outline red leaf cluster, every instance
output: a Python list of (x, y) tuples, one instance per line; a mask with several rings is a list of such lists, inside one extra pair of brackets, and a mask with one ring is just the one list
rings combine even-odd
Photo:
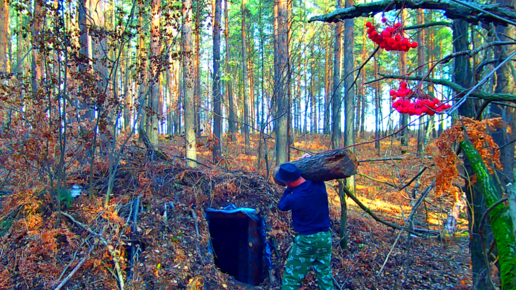
[[(404, 37), (403, 29), (400, 23), (396, 23), (392, 26), (387, 26), (384, 30), (380, 32), (375, 29), (378, 28), (370, 22), (366, 23), (368, 37), (381, 47), (387, 51), (407, 51), (411, 48), (416, 48), (419, 44), (416, 42), (411, 42), (408, 38)], [(382, 22), (386, 22), (386, 18), (382, 18)]]
[[(433, 98), (430, 96), (420, 91), (419, 92), (415, 92), (407, 87), (407, 83), (404, 81), (400, 83), (400, 86), (397, 91), (391, 89), (390, 94), (393, 100), (395, 100), (391, 107), (395, 108), (399, 113), (403, 114), (416, 115), (427, 114), (431, 116), (438, 112), (442, 112), (442, 111), (451, 107), (450, 105), (441, 103), (437, 98)], [(399, 98), (396, 100), (394, 99)]]

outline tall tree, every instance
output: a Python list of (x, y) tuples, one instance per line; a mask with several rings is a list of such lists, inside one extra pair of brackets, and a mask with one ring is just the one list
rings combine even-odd
[[(515, 165), (514, 158), (515, 144), (505, 145), (516, 138), (516, 109), (503, 105), (493, 104), (491, 107), (491, 117), (502, 117), (510, 126), (513, 130), (510, 134), (506, 128), (502, 129), (497, 129), (492, 135), (495, 142), (501, 147), (504, 147), (500, 150), (503, 172), (502, 179), (508, 183), (513, 182)], [(495, 93), (501, 93), (516, 94), (516, 86), (514, 76), (514, 65), (509, 62), (502, 66), (497, 72)], [(514, 41), (516, 34), (516, 29), (512, 26), (504, 26), (500, 25), (496, 27), (496, 40), (501, 41)], [(497, 46), (495, 54), (500, 62), (506, 59), (516, 48), (516, 46), (512, 45), (510, 46)], [(500, 5), (504, 7), (515, 7), (516, 0), (499, 0)]]
[[(228, 123), (229, 139), (234, 142), (235, 138), (234, 133), (236, 132), (235, 123), (234, 98), (233, 100), (233, 85), (231, 79), (226, 79), (226, 91), (228, 103), (229, 110)], [(230, 2), (227, 0), (224, 1), (225, 27), (224, 31), (225, 39), (225, 75), (231, 75), (229, 61), (230, 63), (230, 46), (229, 37), (230, 39), (229, 20), (230, 22), (229, 16)]]
[(288, 116), (290, 108), (288, 106), (289, 104), (288, 99), (290, 86), (288, 82), (290, 73), (289, 66), (289, 46), (288, 42), (289, 38), (289, 23), (288, 14), (290, 3), (288, 0), (277, 0), (277, 37), (276, 35), (277, 50), (276, 57), (278, 66), (274, 79), (274, 93), (276, 97), (275, 129), (276, 135), (276, 158), (277, 166), (285, 162), (289, 159), (288, 154)]
[[(332, 149), (340, 148), (341, 132), (341, 117), (340, 113), (341, 101), (341, 89), (340, 72), (341, 68), (342, 48), (343, 26), (342, 22), (337, 22), (335, 25), (335, 36), (333, 60), (333, 87), (331, 99), (332, 105)], [(341, 8), (341, 0), (337, 0), (337, 9)]]
[(197, 163), (195, 162), (197, 158), (196, 145), (195, 122), (194, 100), (195, 96), (194, 91), (194, 75), (193, 64), (192, 41), (192, 0), (183, 0), (182, 14), (183, 18), (182, 35), (182, 55), (184, 99), (184, 106), (185, 148), (188, 167), (196, 167)]
[(195, 5), (195, 27), (194, 31), (195, 39), (194, 65), (194, 74), (195, 78), (194, 85), (194, 104), (195, 126), (195, 131), (197, 136), (200, 137), (202, 132), (201, 131), (201, 105), (202, 101), (201, 94), (201, 80), (200, 72), (201, 74), (200, 59), (201, 55), (200, 51), (201, 33), (201, 26), (202, 8), (204, 4), (202, 0), (196, 0)]
[[(482, 237), (490, 237), (492, 241), (491, 230), (488, 223), (484, 223), (481, 230), (479, 222), (487, 211), (484, 197), (477, 183), (475, 182), (467, 185), (464, 189), (469, 203), (468, 210), (469, 229), (471, 236), (469, 246), (472, 262), (473, 284), (473, 289), (494, 289), (490, 280), (490, 276), (484, 273), (490, 273), (489, 266), (489, 262), (485, 258), (483, 247), (484, 244), (491, 244), (488, 242), (484, 243)], [(453, 76), (454, 82), (466, 88), (471, 87), (472, 73), (470, 61), (468, 57), (464, 56), (459, 56), (454, 59), (454, 67)], [(469, 49), (468, 31), (468, 24), (463, 20), (453, 20), (453, 46), (454, 52), (464, 51)], [(460, 115), (473, 118), (476, 116), (475, 103), (471, 100), (466, 100), (458, 109)], [(469, 161), (465, 159), (464, 162), (468, 176), (472, 176), (474, 173)], [(482, 230), (483, 236), (474, 233), (478, 233)]]
[(159, 109), (160, 99), (161, 95), (160, 88), (161, 73), (160, 71), (162, 59), (161, 58), (160, 20), (161, 16), (161, 0), (151, 0), (151, 25), (150, 58), (151, 78), (152, 76), (150, 91), (150, 101), (151, 113), (147, 121), (149, 123), (147, 127), (148, 131), (147, 133), (152, 144), (157, 146), (158, 142), (158, 129), (160, 117), (162, 113)]
[[(417, 143), (417, 154), (424, 154), (423, 150), (425, 134), (425, 129), (424, 120), (426, 119), (423, 115), (419, 119), (419, 125)], [(417, 55), (418, 67), (417, 74), (422, 77), (425, 73), (424, 66), (425, 68), (425, 56), (424, 45), (419, 45), (417, 48)], [(424, 22), (424, 9), (417, 9), (417, 24), (421, 26)], [(424, 43), (424, 31), (426, 30), (421, 29), (418, 33), (417, 40), (418, 38), (418, 43)]]
[(37, 95), (38, 87), (38, 83), (41, 79), (42, 73), (42, 68), (41, 57), (39, 48), (42, 41), (41, 29), (44, 18), (42, 11), (42, 8), (44, 4), (44, 0), (35, 0), (34, 5), (33, 18), (31, 24), (31, 30), (33, 47), (32, 51), (31, 74), (31, 85), (33, 96)]
[(8, 57), (8, 52), (9, 44), (8, 37), (10, 33), (9, 24), (10, 24), (9, 9), (9, 5), (8, 0), (0, 0), (0, 70), (9, 73), (10, 71), (10, 65)]
[[(400, 136), (401, 146), (408, 146), (409, 140), (408, 132), (408, 128), (406, 128), (408, 124), (408, 115), (406, 114), (400, 114), (400, 128), (403, 128), (400, 133)], [(400, 63), (400, 75), (405, 75), (407, 72), (407, 52), (403, 51), (399, 51)], [(407, 14), (406, 9), (403, 9), (401, 15), (401, 23), (405, 24), (406, 14)], [(405, 149), (401, 149), (402, 153), (407, 151)]]
[[(355, 92), (353, 83), (354, 79), (354, 19), (346, 19), (344, 23), (344, 29), (345, 33), (344, 38), (344, 57), (343, 76), (345, 80), (344, 104), (345, 110), (344, 137), (344, 146), (349, 146), (355, 144), (354, 118), (355, 108)], [(346, 204), (346, 206), (341, 205), (341, 239), (342, 237), (341, 247), (345, 248), (347, 245), (347, 211), (347, 206), (344, 193), (341, 197), (341, 204)], [(349, 191), (354, 192), (355, 184), (354, 176), (346, 178), (346, 186)], [(345, 0), (345, 7), (348, 8), (353, 6), (354, 0)], [(350, 150), (354, 151), (354, 147)]]
[(241, 22), (242, 52), (242, 82), (243, 104), (244, 110), (243, 127), (245, 143), (245, 154), (250, 154), (249, 126), (249, 98), (248, 91), (249, 89), (247, 84), (248, 78), (248, 66), (246, 46), (246, 5), (245, 0), (242, 0), (241, 9), (242, 16), (241, 17)]
[[(90, 60), (89, 62), (90, 56), (89, 52), (90, 50), (89, 27), (87, 17), (88, 14), (89, 0), (80, 0), (78, 4), (78, 17), (80, 34), (79, 41), (80, 46), (78, 71), (82, 74), (87, 72), (89, 68)], [(82, 103), (78, 105), (87, 111), (80, 117), (84, 120), (87, 119), (92, 120), (94, 117), (94, 111), (86, 104), (86, 100), (78, 100)]]
[(213, 161), (216, 163), (220, 161), (221, 157), (221, 140), (222, 126), (221, 119), (222, 115), (221, 106), (221, 85), (220, 54), (221, 36), (220, 38), (221, 22), (221, 0), (214, 0), (214, 10), (215, 8), (213, 27), (213, 133), (215, 138), (213, 148)]
[[(342, 48), (343, 26), (342, 22), (337, 22), (335, 26), (334, 58), (333, 63), (333, 82), (332, 105), (332, 149), (340, 148), (341, 144), (341, 101), (342, 95), (340, 75), (342, 54)], [(341, 248), (346, 248), (348, 243), (347, 236), (347, 204), (344, 189), (344, 184), (342, 180), (338, 180), (339, 188), (339, 195), (341, 208), (340, 227), (339, 234), (341, 238), (340, 243)], [(341, 8), (341, 0), (337, 0), (337, 9)]]

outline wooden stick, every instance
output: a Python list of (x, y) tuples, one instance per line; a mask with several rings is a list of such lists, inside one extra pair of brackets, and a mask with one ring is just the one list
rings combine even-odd
[(400, 237), (402, 232), (403, 232), (403, 228), (402, 230), (400, 230), (398, 235), (394, 243), (385, 259), (383, 264), (380, 269), (377, 275), (378, 277), (381, 274), (390, 256), (390, 255), (395, 247)]
[(108, 251), (113, 258), (113, 263), (114, 263), (118, 278), (120, 289), (121, 290), (125, 289), (124, 288), (124, 283), (122, 271), (120, 265), (118, 261), (118, 257), (116, 253), (113, 249), (108, 246), (110, 246), (108, 242), (106, 241), (104, 237), (94, 231), (90, 228), (84, 224), (76, 220), (70, 215), (64, 212), (60, 213), (67, 217), (73, 222), (79, 225), (85, 229), (93, 235), (98, 237), (101, 242), (105, 245)]
[(58, 290), (62, 288), (68, 281), (79, 269), (82, 265), (89, 257), (94, 247), (94, 245), (92, 245), (89, 250), (87, 255), (81, 259), (81, 260), (74, 268), (60, 283), (54, 290)]

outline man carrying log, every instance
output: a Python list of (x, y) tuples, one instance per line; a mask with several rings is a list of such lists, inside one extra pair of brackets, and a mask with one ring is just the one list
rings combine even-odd
[(278, 208), (283, 211), (291, 210), (294, 230), (298, 232), (286, 263), (283, 279), (282, 290), (297, 290), (308, 271), (312, 265), (318, 280), (319, 289), (333, 289), (331, 265), (332, 243), (331, 235), (329, 231), (330, 223), (328, 197), (324, 182), (307, 180), (301, 176), (301, 171), (294, 163), (284, 163), (277, 170), (274, 177), (276, 181), (287, 186), (281, 199), (278, 204)]

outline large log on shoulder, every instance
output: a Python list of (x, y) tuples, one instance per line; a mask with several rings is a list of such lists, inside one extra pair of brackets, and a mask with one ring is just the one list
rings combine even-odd
[[(305, 179), (317, 182), (346, 178), (356, 174), (357, 172), (358, 162), (353, 152), (348, 149), (336, 149), (290, 162), (297, 166), (301, 171), (302, 175)], [(276, 166), (274, 173), (279, 169)], [(275, 181), (279, 184), (282, 182)]]

